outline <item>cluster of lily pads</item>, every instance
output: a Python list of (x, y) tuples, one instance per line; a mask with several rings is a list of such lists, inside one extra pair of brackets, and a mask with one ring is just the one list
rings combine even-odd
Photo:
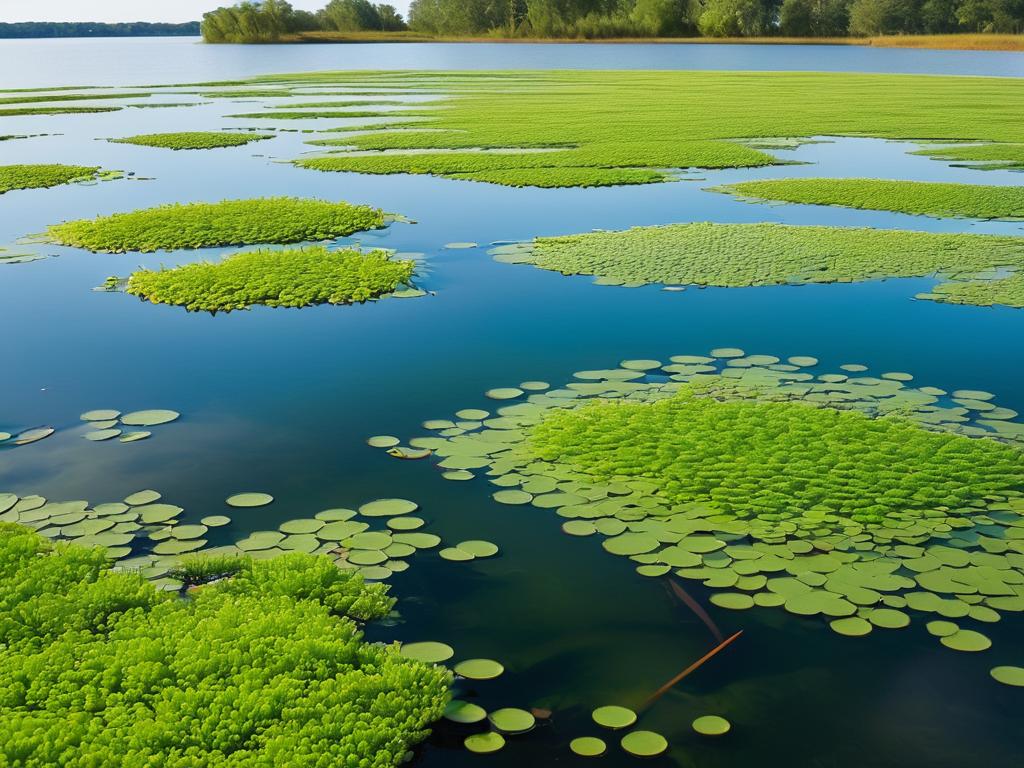
[(852, 636), (908, 626), (914, 617), (927, 616), (929, 630), (951, 649), (980, 652), (991, 644), (979, 629), (1005, 612), (1024, 612), (1024, 427), (1013, 410), (997, 405), (989, 392), (911, 386), (912, 375), (893, 371), (871, 376), (861, 363), (845, 364), (835, 373), (817, 373), (815, 357), (779, 358), (720, 347), (706, 355), (679, 355), (668, 360), (630, 360), (611, 370), (581, 371), (561, 389), (535, 381), (491, 391), (507, 403), (494, 412), (460, 411), (455, 419), (425, 422), (437, 436), (412, 438), (410, 446), (431, 451), (444, 471), (486, 472), (499, 503), (556, 510), (569, 536), (602, 536), (605, 551), (634, 560), (639, 575), (697, 580), (712, 590), (711, 602), (724, 609), (780, 607), (796, 615), (823, 618), (836, 633)]
[(929, 293), (918, 294), (917, 298), (951, 303), (1002, 304), (1015, 307), (1024, 306), (1018, 270), (1024, 268), (1024, 238), (999, 236), (773, 224), (722, 224), (705, 222), (646, 227), (534, 239), (530, 242), (501, 245), (490, 251), (496, 260), (507, 263), (524, 263), (569, 275), (593, 275), (598, 284), (637, 287), (658, 282), (678, 289), (688, 285), (730, 287), (851, 282), (877, 279), (939, 275), (946, 281)]
[(124, 414), (114, 409), (96, 409), (81, 414), (81, 420), (86, 423), (91, 430), (83, 435), (85, 439), (96, 442), (108, 441), (117, 438), (120, 443), (132, 443), (152, 437), (152, 431), (143, 429), (131, 429), (125, 432), (124, 427), (132, 428), (157, 426), (172, 422), (180, 418), (180, 412), (164, 409), (154, 409), (130, 412)]
[(46, 188), (73, 183), (91, 182), (121, 178), (124, 174), (119, 171), (104, 171), (96, 166), (85, 166), (54, 164), (22, 164), (18, 165), (0, 165), (0, 194), (15, 190)]
[(242, 146), (254, 142), (272, 138), (271, 134), (244, 133), (222, 131), (218, 132), (181, 132), (138, 135), (108, 140), (114, 143), (130, 144), (140, 146), (178, 150), (196, 150)]
[(127, 280), (126, 291), (150, 302), (182, 306), (190, 311), (227, 312), (257, 305), (276, 307), (303, 307), (326, 303), (333, 304), (359, 303), (388, 296), (416, 296), (425, 294), (409, 284), (415, 269), (415, 261), (395, 259), (391, 252), (379, 249), (365, 252), (355, 249), (331, 250), (322, 246), (250, 251), (229, 256), (216, 263), (204, 262), (183, 265), (168, 269), (135, 271)]
[(153, 251), (267, 243), (290, 243), (332, 239), (385, 226), (385, 216), (379, 209), (340, 202), (284, 197), (274, 197), (203, 203), (174, 204), (87, 220), (72, 221), (50, 226), (45, 235), (53, 242), (97, 252), (120, 253), (130, 251), (149, 252)]

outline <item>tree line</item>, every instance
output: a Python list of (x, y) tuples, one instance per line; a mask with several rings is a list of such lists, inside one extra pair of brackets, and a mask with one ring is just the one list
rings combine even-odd
[(490, 36), (556, 38), (667, 37), (676, 36), (741, 37), (773, 36), (826, 37), (958, 33), (1024, 33), (1024, 0), (413, 0), (407, 23), (392, 5), (374, 4), (367, 0), (332, 0), (317, 13), (294, 9), (286, 0), (260, 0), (220, 8), (204, 15), (202, 33), (207, 42), (271, 42), (286, 34), (310, 31), (360, 32), (409, 30), (443, 36)]
[(130, 22), (126, 23), (72, 22), (18, 22), (16, 23), (0, 23), (0, 39), (33, 38), (162, 36), (194, 36), (200, 34), (200, 22), (169, 23)]

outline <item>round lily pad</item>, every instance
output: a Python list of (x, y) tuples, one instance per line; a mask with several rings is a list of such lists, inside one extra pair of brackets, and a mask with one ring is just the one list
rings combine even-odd
[(661, 735), (652, 731), (637, 730), (627, 734), (623, 737), (620, 743), (625, 751), (637, 757), (654, 757), (660, 755), (668, 749), (668, 741)]
[(606, 743), (602, 740), (596, 737), (579, 737), (572, 740), (569, 745), (572, 752), (580, 756), (587, 757), (598, 757), (604, 754), (607, 749)]
[(121, 412), (117, 410), (105, 409), (99, 409), (97, 410), (92, 410), (81, 414), (80, 418), (84, 421), (106, 421), (120, 418)]
[(521, 505), (526, 504), (533, 500), (533, 495), (522, 490), (510, 489), (505, 489), (494, 493), (492, 497), (499, 503), (510, 505)]
[(527, 732), (533, 728), (536, 722), (535, 716), (528, 711), (516, 708), (503, 708), (489, 713), (489, 719), (492, 725), (497, 730), (509, 734), (515, 734)]
[(482, 409), (463, 409), (456, 412), (455, 415), (458, 419), (472, 421), (481, 421), (488, 418), (490, 416), (490, 412)]
[(484, 393), (487, 398), (498, 400), (506, 400), (516, 398), (524, 394), (523, 390), (515, 387), (507, 387), (505, 388), (497, 388), (491, 389)]
[(405, 657), (428, 663), (441, 663), (451, 658), (454, 654), (454, 650), (446, 644), (432, 641), (424, 641), (420, 642), (406, 643), (400, 647), (400, 654)]
[(438, 546), (441, 542), (440, 537), (434, 534), (417, 532), (405, 532), (401, 533), (396, 533), (393, 538), (396, 542), (408, 544), (418, 549), (430, 549)]
[(446, 707), (443, 714), (444, 718), (452, 722), (463, 724), (473, 724), (483, 721), (487, 716), (486, 710), (476, 704), (456, 699), (452, 699)]
[(742, 610), (751, 608), (755, 605), (752, 596), (742, 593), (727, 593), (714, 593), (710, 598), (710, 602), (720, 607), (735, 610)]
[(457, 543), (457, 548), (478, 558), (484, 558), (493, 556), (499, 552), (499, 548), (494, 544), (488, 541), (480, 540), (470, 540)]
[(448, 547), (439, 551), (439, 556), (443, 559), (451, 561), (460, 562), (474, 560), (475, 556), (472, 554), (456, 547)]
[(384, 435), (374, 436), (367, 439), (367, 443), (370, 447), (379, 448), (390, 448), (400, 444), (400, 439), (396, 437)]
[(174, 526), (171, 530), (171, 536), (176, 539), (185, 540), (198, 538), (204, 535), (208, 530), (207, 526), (199, 524), (194, 524), (190, 525), (180, 525)]
[(372, 501), (359, 507), (359, 514), (368, 517), (386, 517), (403, 515), (408, 514), (417, 510), (419, 505), (412, 501), (395, 498), (387, 498)]
[(154, 409), (134, 412), (121, 416), (121, 421), (124, 425), (133, 426), (152, 426), (164, 424), (174, 421), (181, 416), (178, 412), (171, 410)]
[(707, 715), (699, 717), (693, 721), (692, 726), (697, 733), (707, 736), (720, 736), (725, 734), (730, 730), (731, 725), (727, 719), (714, 715)]
[(832, 630), (842, 635), (852, 637), (859, 637), (869, 634), (872, 630), (872, 623), (860, 617), (854, 616), (831, 620), (829, 625)]
[(488, 754), (496, 752), (503, 748), (505, 744), (505, 739), (501, 734), (493, 732), (486, 732), (469, 735), (464, 741), (464, 745), (467, 750), (477, 754)]
[(637, 716), (634, 711), (625, 707), (614, 705), (607, 705), (595, 709), (592, 713), (592, 717), (595, 723), (603, 727), (614, 730), (630, 727), (636, 722)]
[(54, 434), (56, 430), (51, 427), (35, 428), (19, 433), (14, 440), (14, 444), (19, 446), (26, 445), (42, 440)]
[(357, 511), (341, 508), (324, 510), (315, 514), (313, 518), (327, 522), (342, 521), (346, 521), (356, 516)]
[(503, 665), (496, 661), (488, 659), (470, 659), (457, 663), (454, 668), (455, 673), (469, 679), (480, 680), (488, 680), (493, 679), (501, 675), (504, 671)]
[(387, 522), (387, 527), (395, 531), (409, 531), (417, 529), (421, 527), (425, 524), (424, 520), (418, 517), (411, 516), (391, 517)]
[(213, 515), (202, 518), (200, 522), (204, 525), (211, 527), (219, 527), (227, 525), (232, 521), (229, 517), (222, 515)]
[(380, 550), (353, 550), (348, 555), (348, 562), (356, 565), (365, 566), (370, 566), (379, 565), (388, 560), (388, 556)]
[(274, 501), (273, 497), (269, 494), (257, 492), (247, 492), (233, 495), (227, 498), (226, 502), (229, 506), (241, 508), (249, 508), (265, 506)]
[(940, 638), (940, 642), (947, 647), (957, 651), (972, 652), (978, 652), (986, 650), (991, 647), (991, 640), (986, 636), (973, 630), (961, 629), (955, 633)]
[(1015, 666), (999, 666), (991, 669), (990, 674), (993, 679), (1005, 685), (1016, 687), (1024, 687), (1024, 668)]
[(279, 530), (288, 534), (307, 534), (314, 533), (324, 526), (324, 521), (313, 518), (311, 519), (306, 518), (287, 521), (279, 526)]
[(133, 431), (124, 433), (119, 437), (119, 442), (124, 443), (128, 443), (135, 442), (147, 439), (152, 436), (152, 432), (148, 431)]
[(442, 473), (442, 477), (447, 480), (456, 481), (468, 481), (474, 479), (473, 473), (466, 470), (449, 470)]
[(149, 504), (158, 500), (161, 498), (161, 494), (153, 490), (144, 490), (131, 494), (124, 499), (124, 503), (134, 506)]
[(561, 529), (567, 534), (574, 536), (587, 536), (592, 535), (597, 532), (594, 524), (589, 521), (583, 520), (571, 520), (562, 524)]
[(92, 441), (106, 441), (121, 435), (121, 429), (100, 429), (89, 432), (82, 436), (84, 439)]
[(161, 503), (156, 503), (139, 506), (134, 509), (140, 516), (140, 521), (145, 524), (153, 524), (167, 522), (171, 520), (183, 511), (182, 508), (174, 505)]

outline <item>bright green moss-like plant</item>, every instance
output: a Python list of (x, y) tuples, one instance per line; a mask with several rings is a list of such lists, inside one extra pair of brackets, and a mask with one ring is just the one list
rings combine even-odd
[(346, 304), (367, 301), (391, 292), (412, 278), (414, 261), (393, 260), (387, 251), (331, 250), (318, 246), (277, 250), (259, 250), (231, 255), (216, 263), (196, 263), (158, 271), (144, 270), (133, 273), (128, 281), (127, 292), (152, 302), (183, 306), (192, 311), (228, 311), (258, 305), (277, 307), (302, 307), (325, 303)]
[(401, 763), (409, 747), (424, 738), (447, 704), (449, 675), (446, 670), (401, 657), (394, 648), (364, 643), (357, 622), (382, 617), (394, 604), (383, 585), (367, 585), (355, 572), (340, 570), (326, 558), (294, 553), (264, 563), (248, 560), (233, 577), (195, 590), (188, 600), (158, 591), (139, 574), (110, 572), (102, 550), (56, 545), (18, 525), (0, 524), (0, 760), (9, 765), (86, 767), (135, 765), (196, 766), (286, 765), (299, 767), (328, 765), (390, 768)]
[[(997, 267), (1024, 267), (1024, 238), (886, 230), (767, 224), (728, 224), (700, 223), (635, 228), (616, 232), (601, 232), (535, 239), (532, 244), (498, 248), (494, 252), (500, 260), (531, 264), (568, 275), (579, 274), (593, 275), (611, 282), (638, 284), (657, 283), (737, 287), (787, 284), (849, 282), (892, 277), (919, 277), (941, 273), (951, 279), (975, 279), (974, 275)], [(979, 281), (979, 292), (986, 282)]]
[[(350, 143), (360, 150), (568, 147), (563, 153), (546, 155), (544, 164), (524, 155), (512, 155), (521, 168), (534, 168), (543, 181), (554, 177), (550, 168), (645, 168), (649, 169), (751, 167), (777, 162), (771, 155), (741, 143), (755, 138), (855, 135), (895, 139), (978, 140), (1005, 142), (1004, 146), (1024, 144), (1024, 82), (1010, 78), (981, 78), (801, 72), (515, 72), (515, 80), (494, 88), (494, 73), (475, 73), (456, 80), (444, 73), (430, 73), (439, 91), (460, 97), (431, 110), (428, 124), (446, 132), (427, 134), (384, 134), (353, 136)], [(311, 169), (385, 173), (409, 172), (444, 174), (508, 170), (508, 155), (485, 155), (471, 168), (456, 168), (446, 153), (384, 157), (373, 154), (346, 157), (342, 152), (337, 161), (303, 160), (300, 165)], [(415, 80), (410, 73), (320, 73), (257, 79), (253, 83), (378, 83), (390, 77), (402, 79), (408, 88)], [(518, 184), (531, 175), (524, 170), (512, 178)], [(575, 186), (572, 172), (565, 176), (565, 186)], [(506, 183), (499, 174), (493, 181)]]
[(956, 507), (988, 494), (1024, 484), (1024, 453), (991, 440), (978, 440), (947, 433), (929, 432), (905, 420), (872, 418), (858, 412), (815, 407), (811, 404), (741, 400), (726, 402), (703, 396), (691, 386), (683, 386), (675, 396), (654, 403), (592, 402), (577, 408), (553, 409), (533, 430), (530, 443), (540, 459), (566, 463), (603, 482), (619, 476), (649, 479), (670, 503), (714, 502), (719, 508), (748, 515), (823, 507), (845, 516), (878, 520), (893, 512), (942, 506)]
[(44, 116), (51, 115), (104, 113), (118, 111), (122, 108), (118, 106), (100, 107), (81, 107), (55, 106), (49, 107), (0, 108), (0, 117)]
[(0, 194), (14, 190), (52, 187), (78, 181), (95, 179), (100, 169), (94, 166), (76, 166), (57, 164), (32, 164), (30, 165), (14, 165), (0, 166)]
[(241, 146), (249, 143), (271, 138), (270, 134), (215, 132), (182, 132), (178, 133), (149, 134), (132, 136), (119, 139), (109, 139), (113, 143), (119, 143), (178, 150), (208, 149)]
[(751, 181), (720, 187), (715, 190), (760, 200), (771, 200), (806, 204), (829, 205), (941, 217), (1004, 218), (1024, 218), (1024, 187), (977, 185), (868, 179), (805, 179), (801, 178)]
[(363, 110), (339, 111), (311, 111), (307, 112), (295, 111), (285, 111), (275, 109), (271, 111), (230, 115), (227, 117), (242, 119), (262, 119), (293, 120), (326, 118), (330, 119), (343, 118), (370, 118), (391, 117), (424, 116), (432, 113), (407, 110), (379, 111)]
[(937, 160), (949, 161), (955, 164), (983, 170), (1024, 170), (1024, 143), (993, 143), (978, 145), (974, 144), (931, 147), (917, 151), (912, 154), (925, 155)]
[(279, 197), (204, 203), (174, 204), (87, 220), (72, 221), (48, 227), (47, 236), (55, 242), (98, 252), (152, 251), (264, 243), (289, 243), (332, 239), (384, 226), (384, 213), (371, 207), (311, 199)]

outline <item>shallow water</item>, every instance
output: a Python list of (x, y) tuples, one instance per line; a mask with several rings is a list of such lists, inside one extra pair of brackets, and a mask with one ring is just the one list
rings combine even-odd
[[(50, 424), (63, 430), (39, 444), (0, 452), (0, 489), (58, 499), (114, 500), (152, 486), (185, 509), (188, 523), (223, 510), (222, 498), (242, 490), (267, 490), (278, 500), (267, 508), (237, 512), (214, 544), (327, 508), (398, 494), (418, 501), (432, 530), (452, 542), (485, 537), (502, 547), (501, 557), (466, 565), (420, 554), (392, 580), (404, 621), (396, 627), (370, 627), (373, 639), (439, 639), (456, 647), (457, 659), (484, 656), (501, 660), (508, 671), (496, 681), (462, 686), (485, 706), (550, 707), (555, 718), (487, 760), (492, 765), (572, 763), (566, 742), (599, 733), (588, 723), (591, 708), (610, 703), (634, 705), (715, 645), (706, 627), (657, 581), (641, 578), (593, 539), (574, 539), (551, 511), (498, 505), (483, 480), (445, 482), (431, 462), (399, 462), (363, 444), (373, 434), (422, 435), (419, 423), (465, 407), (495, 408), (481, 393), (529, 379), (564, 382), (574, 371), (737, 345), (753, 353), (820, 357), (823, 371), (848, 362), (869, 363), (873, 371), (910, 371), (918, 384), (996, 392), (1001, 405), (1024, 411), (1024, 311), (913, 301), (936, 281), (924, 279), (819, 286), (667, 291), (592, 286), (589, 280), (495, 262), (481, 249), (444, 250), (450, 241), (518, 240), (546, 234), (684, 221), (756, 221), (1024, 234), (1024, 224), (938, 219), (810, 206), (755, 206), (703, 189), (724, 182), (782, 176), (883, 176), (904, 179), (1020, 184), (1023, 176), (1009, 172), (979, 172), (908, 154), (917, 145), (867, 139), (845, 139), (775, 153), (808, 165), (683, 174), (682, 181), (621, 189), (523, 190), (427, 177), (313, 173), (279, 162), (310, 150), (301, 133), (224, 151), (175, 152), (96, 141), (132, 133), (231, 126), (222, 116), (251, 108), (229, 103), (109, 114), (2, 119), (0, 132), (62, 134), (0, 143), (0, 162), (68, 162), (134, 171), (150, 181), (122, 180), (0, 196), (0, 246), (58, 221), (184, 200), (283, 194), (345, 199), (408, 215), (416, 223), (350, 239), (427, 255), (423, 285), (437, 295), (352, 307), (252, 311), (210, 317), (89, 289), (138, 265), (156, 266), (214, 257), (233, 248), (201, 253), (94, 255), (54, 246), (52, 259), (0, 267), (0, 430)], [(653, 765), (961, 768), (1015, 764), (1023, 750), (1020, 691), (996, 685), (986, 674), (996, 664), (1022, 664), (1024, 619), (1011, 615), (987, 629), (996, 647), (983, 655), (944, 650), (922, 627), (849, 639), (775, 609), (729, 612), (706, 604), (704, 589), (687, 584), (726, 634), (743, 628), (744, 636), (641, 718), (640, 726), (663, 732), (673, 750)], [(168, 70), (160, 40), (145, 66), (158, 68), (163, 81), (235, 76), (261, 71), (383, 66), (374, 50), (381, 46), (176, 48), (197, 53)], [(599, 66), (671, 66), (673, 49), (723, 68), (724, 54), (736, 68), (825, 68), (805, 57), (812, 49), (750, 46), (530, 46), (518, 66), (587, 66), (606, 50), (623, 57)], [(133, 446), (80, 440), (79, 413), (94, 408), (174, 408), (185, 415)], [(851, 56), (844, 68), (878, 71), (911, 66), (1005, 73), (1024, 57), (820, 48), (836, 56)], [(517, 66), (508, 57), (525, 46), (395, 46), (386, 49), (397, 67)], [(100, 42), (119, 51), (126, 63), (140, 41), (67, 41), (59, 81), (144, 82), (156, 79), (156, 69), (116, 69), (105, 59), (69, 68), (80, 50)], [(479, 762), (444, 728), (421, 750), (418, 766), (463, 766)], [(699, 739), (688, 727), (702, 713), (729, 717), (735, 730), (724, 740)], [(35, 84), (54, 83), (58, 73), (39, 68), (16, 75)], [(605, 764), (632, 763), (613, 742)], [(12, 80), (0, 43), (0, 79)]]

